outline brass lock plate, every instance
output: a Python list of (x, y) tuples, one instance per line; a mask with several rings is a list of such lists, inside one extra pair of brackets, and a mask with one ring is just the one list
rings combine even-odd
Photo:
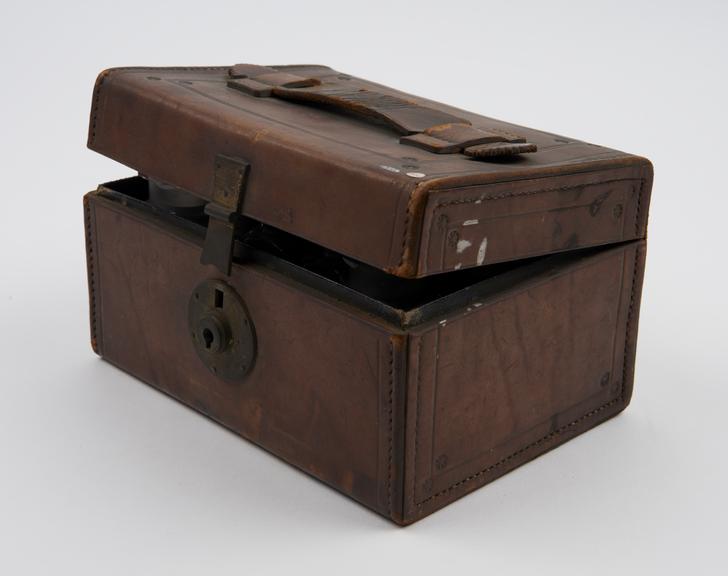
[(241, 298), (231, 286), (221, 280), (211, 279), (203, 282), (196, 287), (191, 295), (188, 307), (188, 321), (191, 338), (198, 356), (210, 371), (224, 380), (233, 381), (242, 380), (253, 367), (256, 351), (255, 333), (251, 318)]

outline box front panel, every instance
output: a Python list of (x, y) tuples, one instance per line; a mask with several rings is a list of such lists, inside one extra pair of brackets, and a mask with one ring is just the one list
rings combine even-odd
[[(226, 279), (210, 267), (199, 265), (200, 247), (197, 241), (150, 217), (90, 193), (87, 199), (87, 219), (89, 227), (89, 263), (94, 332), (99, 351), (107, 360), (178, 399), (383, 514), (391, 517), (394, 507), (393, 416), (394, 380), (401, 346), (384, 325), (376, 324), (312, 291), (307, 290), (261, 267), (235, 265), (231, 277)], [(238, 293), (247, 308), (258, 344), (253, 368), (241, 382), (229, 382), (211, 373), (196, 354), (188, 321), (188, 305), (196, 286), (208, 278), (222, 279)]]
[(621, 410), (630, 399), (637, 313), (645, 243), (637, 242), (600, 252), (551, 274), (529, 280), (498, 297), (476, 303), (412, 337), (410, 344), (409, 361), (405, 517), (409, 522), (438, 508)]

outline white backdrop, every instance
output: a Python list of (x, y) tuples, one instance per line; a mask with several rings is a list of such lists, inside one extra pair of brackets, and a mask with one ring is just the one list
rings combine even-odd
[[(612, 574), (717, 574), (724, 570), (727, 503), (728, 307), (725, 303), (728, 194), (726, 182), (728, 4), (724, 2), (482, 2), (228, 2), (4, 2), (0, 6), (2, 204), (0, 224), (0, 574), (371, 574), (375, 573)], [(93, 79), (102, 68), (127, 65), (215, 65), (236, 63), (319, 63), (484, 114), (648, 156), (656, 166), (634, 400), (624, 414), (407, 529), (397, 527), (96, 358), (89, 347), (81, 195), (101, 182), (130, 174), (131, 170), (84, 149)]]

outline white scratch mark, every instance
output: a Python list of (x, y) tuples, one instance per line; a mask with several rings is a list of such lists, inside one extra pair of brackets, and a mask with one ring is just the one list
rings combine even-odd
[(462, 253), (464, 251), (472, 245), (471, 241), (465, 240), (458, 240), (456, 250), (458, 254)]
[(387, 171), (395, 173), (399, 173), (400, 171), (401, 170), (397, 168), (392, 166), (386, 165), (380, 165), (381, 168)]
[(483, 304), (479, 302), (478, 303), (474, 303), (473, 306), (476, 308), (478, 308), (482, 306)]
[(454, 266), (454, 270), (458, 270), (462, 267), (462, 263), (458, 263)]
[(440, 326), (444, 326), (443, 327), (447, 324), (447, 319), (446, 319), (439, 321)]
[(479, 199), (475, 201), (475, 204), (479, 204), (483, 202), (481, 201), (483, 200)]
[(488, 241), (486, 236), (481, 242), (478, 250), (477, 259), (477, 264), (482, 265), (484, 261), (486, 253)]
[(463, 222), (463, 226), (469, 226), (476, 225), (480, 222), (479, 221), (478, 219), (473, 219), (469, 220), (465, 220), (467, 221)]
[(413, 178), (422, 178), (426, 176), (426, 174), (421, 172), (407, 172), (406, 175)]

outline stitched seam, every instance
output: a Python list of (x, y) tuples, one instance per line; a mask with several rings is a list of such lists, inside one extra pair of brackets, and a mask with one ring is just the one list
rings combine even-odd
[(644, 184), (644, 179), (642, 179), (640, 185), (637, 202), (635, 220), (635, 236), (639, 235), (640, 219), (641, 204), (642, 200), (642, 195)]
[(389, 444), (388, 449), (388, 467), (387, 490), (387, 504), (390, 517), (392, 514), (392, 499), (391, 494), (392, 478), (393, 456), (393, 394), (394, 382), (394, 346), (390, 342), (389, 375), (389, 394), (388, 435)]
[(94, 93), (92, 107), (91, 136), (90, 140), (90, 144), (94, 143), (96, 139), (97, 120), (101, 88), (105, 80), (111, 73), (111, 72), (102, 75), (99, 80)]
[[(460, 205), (486, 201), (497, 200), (512, 197), (516, 197), (527, 196), (556, 191), (566, 191), (582, 187), (636, 180), (636, 178), (621, 178), (601, 181), (592, 183), (576, 185), (549, 188), (517, 192), (507, 192), (496, 196), (486, 197), (477, 197), (447, 201), (440, 203), (435, 206), (434, 211), (453, 205)], [(411, 215), (411, 195), (405, 215), (404, 229), (399, 267), (403, 266), (405, 257), (408, 226)], [(641, 179), (641, 190), (644, 179)], [(433, 226), (436, 221), (433, 217)]]
[(131, 71), (138, 71), (142, 72), (149, 71), (188, 71), (203, 70), (207, 71), (218, 70), (226, 70), (230, 67), (166, 67), (162, 68), (156, 67), (122, 67), (118, 68), (114, 68), (102, 74), (99, 79), (95, 89), (93, 97), (92, 110), (91, 131), (90, 144), (94, 144), (96, 137), (97, 120), (100, 97), (101, 88), (105, 80), (112, 75), (118, 72)]
[(422, 338), (421, 336), (418, 341), (416, 365), (417, 372), (416, 393), (414, 423), (414, 436), (413, 459), (413, 469), (411, 491), (411, 500), (413, 505), (416, 505), (415, 491), (416, 487), (417, 454), (418, 448), (418, 425), (420, 409), (421, 368), (421, 360)]
[(429, 501), (447, 494), (457, 488), (482, 476), (504, 465), (520, 455), (533, 448), (545, 443), (616, 404), (623, 402), (625, 398), (627, 367), (631, 329), (631, 323), (634, 306), (635, 289), (640, 253), (640, 249), (638, 246), (635, 250), (635, 257), (626, 327), (621, 389), (619, 396), (602, 405), (588, 412), (580, 417), (556, 430), (518, 450), (497, 462), (459, 481), (418, 503), (419, 508)]
[(399, 263), (397, 267), (402, 267), (404, 264), (405, 255), (406, 251), (407, 235), (409, 223), (411, 216), (411, 211), (412, 195), (411, 193), (407, 204), (404, 223), (404, 229), (401, 246), (401, 254)]
[(93, 350), (98, 353), (97, 326), (96, 296), (94, 256), (91, 229), (91, 217), (90, 202), (84, 197), (85, 224), (87, 255), (87, 268), (89, 288), (89, 303), (91, 330), (91, 341)]

